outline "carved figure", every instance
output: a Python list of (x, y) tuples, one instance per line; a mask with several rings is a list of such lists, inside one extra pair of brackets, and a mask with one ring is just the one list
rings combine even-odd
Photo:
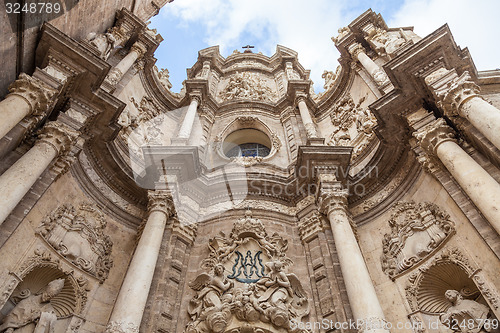
[(462, 295), (456, 290), (446, 290), (445, 295), (446, 299), (451, 302), (451, 305), (446, 312), (440, 315), (440, 320), (444, 325), (449, 327), (456, 332), (471, 333), (486, 332), (484, 325), (485, 321), (488, 317), (489, 309), (487, 306), (472, 300), (464, 299)]
[(0, 332), (11, 333), (17, 332), (22, 333), (34, 332), (41, 333), (49, 333), (54, 332), (54, 325), (57, 318), (53, 307), (49, 301), (60, 293), (64, 286), (64, 279), (57, 279), (50, 282), (40, 293), (33, 295), (29, 290), (23, 291), (24, 297), (10, 312), (6, 317), (2, 325), (0, 325)]
[(398, 35), (388, 33), (385, 29), (377, 28), (372, 32), (372, 36), (367, 38), (370, 43), (375, 49), (376, 52), (383, 55), (388, 54), (386, 55), (392, 56), (407, 40), (405, 37), (404, 32), (400, 31), (399, 30)]
[(231, 76), (227, 85), (224, 90), (219, 93), (220, 97), (225, 101), (237, 98), (242, 99), (269, 100), (275, 99), (276, 95), (266, 84), (264, 80), (248, 72), (242, 73), (237, 72), (232, 76)]
[(101, 33), (103, 34), (90, 33), (87, 38), (91, 45), (95, 46), (98, 51), (100, 52), (100, 56), (103, 60), (107, 60), (115, 46), (116, 40), (112, 33)]

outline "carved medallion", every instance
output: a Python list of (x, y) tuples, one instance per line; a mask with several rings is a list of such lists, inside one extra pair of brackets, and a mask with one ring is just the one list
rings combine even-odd
[(417, 264), (424, 259), (437, 248), (450, 236), (454, 233), (454, 223), (449, 219), (449, 215), (440, 210), (438, 206), (429, 202), (425, 202), (417, 204), (413, 202), (398, 202), (393, 208), (393, 212), (389, 221), (391, 229), (391, 233), (385, 234), (383, 242), (382, 269), (392, 280), (401, 273)]

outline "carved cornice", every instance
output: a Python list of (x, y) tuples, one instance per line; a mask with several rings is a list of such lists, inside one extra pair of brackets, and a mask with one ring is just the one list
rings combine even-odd
[(163, 212), (169, 219), (175, 212), (175, 210), (173, 198), (170, 192), (165, 190), (148, 190), (148, 215), (155, 211)]
[(21, 72), (18, 79), (9, 86), (10, 95), (15, 95), (24, 99), (30, 106), (30, 114), (37, 116), (45, 114), (53, 103), (53, 97), (56, 95), (57, 91), (38, 79)]
[(455, 133), (453, 129), (447, 125), (445, 120), (443, 118), (439, 118), (415, 132), (413, 134), (415, 138), (419, 141), (421, 146), (428, 152), (432, 154), (436, 154), (436, 150), (439, 145), (444, 142), (451, 141), (455, 142)]

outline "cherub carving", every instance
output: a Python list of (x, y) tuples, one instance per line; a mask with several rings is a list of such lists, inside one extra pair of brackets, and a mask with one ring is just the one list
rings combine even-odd
[(21, 332), (25, 333), (32, 332), (48, 333), (53, 332), (56, 319), (55, 311), (50, 301), (61, 292), (64, 286), (64, 279), (57, 279), (52, 281), (40, 292), (34, 295), (28, 290), (25, 292), (26, 296), (14, 307), (6, 317), (2, 325), (0, 325), (0, 332), (8, 333)]

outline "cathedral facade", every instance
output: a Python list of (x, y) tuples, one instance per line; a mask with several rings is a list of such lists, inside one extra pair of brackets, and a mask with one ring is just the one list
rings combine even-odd
[(19, 22), (4, 20), (3, 27), (19, 38), (20, 49), (6, 42), (2, 48), (5, 64), (0, 83), (0, 332), (73, 333), (220, 333), (393, 332), (466, 333), (499, 332), (500, 238), (500, 70), (477, 72), (468, 50), (457, 47), (447, 24), (425, 37), (416, 35), (411, 27), (388, 27), (382, 17), (369, 9), (331, 39), (341, 54), (337, 70), (324, 72), (324, 91), (316, 95), (308, 71), (300, 64), (297, 52), (279, 44), (271, 57), (245, 49), (223, 58), (217, 46), (201, 50), (179, 93), (171, 92), (168, 70), (156, 68), (154, 52), (163, 39), (145, 23), (166, 1), (129, 1), (121, 10), (108, 4), (94, 26), (79, 26), (76, 18), (102, 5), (99, 1), (67, 1), (64, 13), (42, 23), (24, 16), (24, 32), (19, 36)]

